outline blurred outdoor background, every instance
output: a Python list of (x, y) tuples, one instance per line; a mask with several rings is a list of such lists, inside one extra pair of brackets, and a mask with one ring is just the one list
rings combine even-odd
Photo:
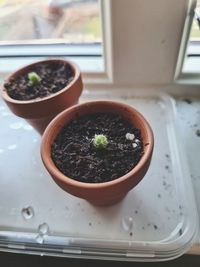
[(0, 43), (4, 44), (11, 43), (18, 43), (47, 42), (84, 43), (98, 43), (102, 41), (101, 26), (100, 4), (98, 0), (20, 0), (0, 0)]
[(190, 40), (198, 40), (199, 42), (200, 38), (200, 24), (198, 24), (198, 19), (200, 23), (200, 0), (197, 0), (197, 3), (195, 11), (195, 15), (192, 25), (190, 37)]

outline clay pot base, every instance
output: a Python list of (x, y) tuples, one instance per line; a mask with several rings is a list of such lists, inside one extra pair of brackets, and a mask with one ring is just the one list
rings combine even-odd
[(49, 116), (51, 117), (47, 117), (39, 119), (26, 119), (27, 122), (41, 135), (42, 135), (48, 125), (54, 117), (55, 116)]
[[(42, 135), (48, 125), (52, 120), (55, 116), (56, 115), (51, 116), (42, 118), (34, 119), (26, 119), (27, 122), (41, 135)], [(76, 102), (71, 105), (74, 105), (78, 104), (78, 101), (77, 100)]]

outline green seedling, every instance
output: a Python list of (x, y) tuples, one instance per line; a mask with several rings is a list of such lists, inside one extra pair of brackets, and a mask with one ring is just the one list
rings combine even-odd
[(39, 83), (41, 80), (40, 76), (35, 72), (32, 72), (28, 73), (28, 78), (29, 82), (31, 85), (35, 85)]
[(95, 134), (94, 138), (92, 139), (92, 143), (94, 147), (98, 149), (102, 149), (106, 147), (108, 145), (108, 141), (106, 136), (102, 134)]

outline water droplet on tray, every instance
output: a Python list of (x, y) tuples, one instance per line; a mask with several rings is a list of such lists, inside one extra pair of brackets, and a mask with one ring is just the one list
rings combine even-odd
[(40, 235), (43, 235), (48, 234), (49, 230), (49, 227), (47, 223), (42, 223), (44, 224), (40, 224), (38, 228), (38, 231)]
[(23, 217), (28, 220), (29, 219), (31, 219), (34, 215), (34, 211), (32, 207), (31, 206), (27, 206), (29, 207), (23, 208), (21, 212)]
[(8, 148), (10, 150), (14, 150), (18, 147), (17, 146), (16, 144), (11, 144), (13, 145), (9, 145)]
[(131, 217), (126, 217), (122, 219), (122, 226), (125, 231), (130, 231), (133, 227), (133, 218)]
[(5, 110), (5, 107), (4, 106), (0, 106), (0, 111), (3, 110)]
[(22, 122), (17, 122), (10, 124), (10, 128), (13, 129), (18, 129), (22, 128), (23, 124)]
[(10, 116), (12, 114), (10, 113), (5, 111), (1, 113), (3, 117), (4, 116), (5, 117), (6, 116)]
[(44, 240), (43, 235), (38, 234), (36, 237), (36, 242), (40, 244), (43, 244)]
[(23, 130), (28, 130), (29, 131), (33, 129), (33, 127), (29, 125), (25, 125), (23, 128), (25, 129)]

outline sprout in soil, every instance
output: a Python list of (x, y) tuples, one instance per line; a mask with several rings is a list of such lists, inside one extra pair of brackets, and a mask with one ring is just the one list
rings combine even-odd
[(94, 138), (92, 139), (92, 143), (95, 148), (100, 149), (104, 148), (108, 145), (108, 141), (106, 136), (102, 134), (95, 134)]
[(38, 84), (41, 80), (40, 76), (35, 72), (31, 72), (29, 73), (28, 74), (28, 78), (30, 85), (34, 85)]

